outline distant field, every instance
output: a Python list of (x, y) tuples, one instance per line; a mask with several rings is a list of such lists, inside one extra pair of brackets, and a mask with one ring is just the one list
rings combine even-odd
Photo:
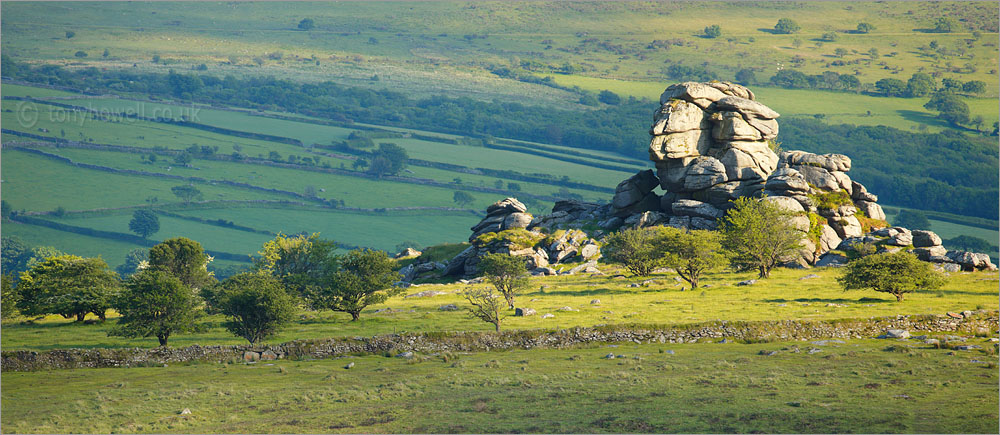
[[(756, 85), (751, 87), (758, 100), (786, 117), (822, 115), (825, 122), (833, 124), (880, 125), (915, 131), (926, 125), (926, 131), (936, 132), (948, 128), (947, 124), (936, 118), (936, 113), (922, 107), (930, 98), (898, 98), (869, 96), (860, 94), (819, 90), (794, 90)], [(548, 75), (557, 83), (567, 86), (576, 86), (592, 91), (610, 90), (621, 95), (658, 100), (665, 88), (675, 81), (657, 82), (629, 81), (571, 75)], [(973, 98), (963, 97), (964, 101), (969, 105), (971, 117), (980, 115), (990, 124), (1000, 118), (1000, 111), (995, 98)], [(795, 144), (784, 144), (791, 147)]]

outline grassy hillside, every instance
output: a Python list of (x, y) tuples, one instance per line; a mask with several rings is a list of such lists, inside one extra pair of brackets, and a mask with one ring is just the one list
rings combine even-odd
[[(883, 433), (990, 433), (997, 420), (996, 356), (921, 347), (903, 351), (880, 340), (849, 340), (845, 343), (817, 346), (803, 341), (745, 345), (693, 344), (636, 344), (556, 350), (524, 350), (420, 356), (413, 360), (376, 355), (317, 361), (284, 361), (251, 365), (227, 364), (170, 365), (166, 367), (88, 369), (25, 373), (4, 373), (3, 424), (6, 430), (20, 432), (170, 432), (239, 433), (266, 430), (287, 433), (484, 433), (488, 432), (575, 433), (748, 433), (874, 432)], [(610, 360), (601, 358), (610, 352), (626, 358)], [(758, 353), (785, 350), (771, 357)]]

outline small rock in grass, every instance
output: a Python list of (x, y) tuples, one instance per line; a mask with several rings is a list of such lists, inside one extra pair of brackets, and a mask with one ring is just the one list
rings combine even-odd
[(931, 338), (929, 338), (924, 340), (924, 343), (930, 345), (936, 346), (940, 344), (940, 341), (937, 339)]
[(773, 356), (777, 354), (779, 352), (772, 350), (770, 351), (766, 350), (762, 350), (757, 354), (765, 356)]
[(809, 274), (798, 279), (803, 280), (808, 279), (819, 278), (819, 275), (813, 274)]
[(666, 350), (664, 353), (671, 355), (674, 355), (675, 353), (675, 351), (671, 350)]
[(602, 302), (598, 299), (594, 299), (589, 303), (593, 305), (599, 304)]
[(440, 307), (439, 306), (439, 310), (444, 311), (456, 311), (460, 309), (454, 304), (447, 304)]
[(609, 353), (603, 358), (608, 359), (614, 359), (615, 357), (616, 356), (612, 353)]
[(184, 408), (180, 413), (180, 415), (188, 415), (192, 414), (191, 410), (188, 408)]
[(355, 364), (356, 363), (352, 362), (348, 364), (343, 368), (348, 369), (354, 368)]
[(754, 284), (758, 281), (755, 279), (749, 279), (751, 280), (747, 280), (739, 282), (735, 285), (740, 286), (749, 286)]
[(813, 354), (818, 353), (823, 351), (822, 349), (816, 348), (810, 348), (807, 353), (809, 354)]
[(818, 340), (820, 341), (815, 341), (811, 343), (814, 345), (819, 346), (823, 346), (831, 344), (845, 344), (845, 342), (841, 340)]
[(905, 339), (911, 337), (908, 331), (900, 329), (889, 329), (885, 331), (885, 338), (901, 339)]
[(559, 308), (558, 311), (575, 311), (575, 310), (568, 306), (566, 306)]
[(550, 313), (547, 313), (543, 315), (540, 317), (544, 319), (556, 317), (554, 315)]
[(981, 346), (977, 345), (959, 345), (961, 346), (956, 346), (952, 348), (955, 350), (961, 350), (963, 351), (977, 349), (981, 349)]
[(399, 354), (395, 357), (401, 358), (410, 359), (414, 357), (414, 353), (412, 351), (408, 351)]
[(535, 310), (531, 308), (516, 308), (515, 311), (515, 316), (520, 317), (527, 316), (531, 316), (536, 314), (536, 310)]

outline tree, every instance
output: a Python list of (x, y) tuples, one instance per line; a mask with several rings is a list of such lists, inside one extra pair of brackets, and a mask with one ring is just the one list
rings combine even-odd
[(665, 266), (674, 269), (680, 277), (691, 284), (693, 290), (697, 288), (699, 280), (702, 274), (722, 266), (728, 261), (721, 245), (721, 237), (717, 231), (694, 230), (689, 232), (674, 228), (666, 227), (662, 238), (657, 244), (657, 250), (662, 252)]
[(954, 21), (950, 18), (944, 17), (939, 17), (935, 23), (932, 31), (935, 33), (951, 33), (955, 25)]
[(622, 98), (617, 94), (608, 90), (602, 90), (598, 95), (598, 100), (604, 104), (613, 105), (620, 105), (622, 102)]
[(970, 120), (970, 115), (968, 105), (963, 101), (957, 98), (953, 98), (941, 103), (938, 110), (939, 110), (938, 118), (939, 118), (957, 127), (964, 124), (968, 124)]
[(109, 308), (111, 295), (118, 289), (120, 282), (116, 273), (108, 269), (108, 265), (101, 258), (86, 258), (70, 255), (62, 255), (47, 258), (36, 264), (27, 271), (22, 273), (17, 287), (20, 298), (18, 308), (26, 315), (58, 314), (68, 318), (76, 317), (76, 321), (83, 321), (87, 313), (93, 313), (103, 321), (105, 317), (105, 311)]
[(4, 272), (0, 277), (0, 315), (4, 320), (15, 318), (21, 316), (16, 304), (20, 299), (20, 295), (13, 286), (13, 280), (10, 274)]
[(877, 28), (873, 25), (869, 23), (865, 22), (860, 22), (857, 26), (856, 30), (858, 34), (859, 33), (866, 34)]
[(133, 338), (156, 336), (160, 346), (166, 346), (171, 335), (192, 330), (194, 325), (197, 301), (193, 292), (178, 278), (168, 273), (158, 270), (143, 270), (130, 278), (127, 282), (125, 288), (114, 300), (113, 306), (121, 315), (115, 328), (110, 331), (109, 335)]
[(929, 75), (925, 73), (918, 73), (913, 74), (907, 82), (906, 88), (908, 96), (913, 97), (922, 97), (930, 94), (935, 91), (936, 84), (933, 78)]
[(246, 272), (232, 276), (216, 287), (206, 300), (212, 299), (211, 305), (228, 318), (224, 325), (234, 335), (247, 339), (251, 345), (274, 335), (281, 327), (292, 319), (295, 307), (293, 299), (287, 292), (282, 284), (274, 277), (257, 273)]
[(372, 159), (368, 171), (369, 172), (379, 176), (390, 175), (396, 175), (407, 166), (408, 155), (405, 149), (393, 143), (380, 143), (378, 149), (372, 153)]
[(926, 215), (922, 212), (914, 210), (906, 210), (904, 209), (899, 212), (893, 220), (895, 225), (906, 228), (911, 229), (930, 230), (931, 225)]
[(789, 18), (780, 18), (774, 27), (774, 33), (783, 34), (790, 34), (798, 32), (800, 30), (800, 26), (796, 22)]
[(184, 201), (185, 203), (189, 203), (194, 200), (202, 199), (202, 192), (194, 186), (189, 185), (173, 186), (171, 190), (175, 196)]
[(979, 95), (985, 93), (986, 89), (986, 83), (982, 81), (976, 80), (965, 82), (962, 86), (962, 90), (967, 93)]
[(505, 316), (503, 312), (503, 303), (499, 295), (494, 292), (492, 288), (475, 289), (470, 288), (461, 293), (468, 303), (472, 306), (469, 310), (472, 317), (494, 325), (497, 332), (500, 332), (500, 325)]
[(878, 80), (875, 84), (875, 86), (879, 93), (890, 97), (903, 95), (907, 88), (906, 84), (902, 81), (898, 79), (888, 78)]
[(192, 289), (199, 289), (216, 281), (207, 268), (211, 258), (205, 254), (203, 248), (198, 242), (181, 237), (166, 240), (152, 247), (149, 252), (149, 269), (164, 272), (179, 279), (184, 285)]
[(997, 250), (997, 246), (992, 244), (985, 240), (980, 238), (966, 235), (960, 235), (953, 238), (944, 240), (944, 245), (952, 249), (974, 252), (994, 252)]
[(528, 286), (529, 282), (524, 258), (500, 253), (491, 253), (481, 257), (478, 267), (483, 277), (495, 287), (503, 296), (510, 308), (514, 309), (514, 297)]
[(827, 32), (822, 34), (821, 39), (824, 41), (829, 42), (833, 42), (837, 40), (838, 36), (836, 32)]
[(948, 77), (944, 77), (941, 82), (944, 90), (949, 91), (958, 91), (962, 89), (964, 85), (960, 80)]
[(109, 49), (105, 48), (102, 54), (103, 59), (104, 58), (108, 58), (110, 55)]
[(70, 39), (74, 37), (75, 36), (75, 32), (73, 31), (66, 31), (65, 34), (66, 39)]
[(735, 78), (736, 82), (743, 85), (752, 85), (756, 83), (756, 77), (754, 71), (750, 69), (741, 69), (736, 73)]
[(980, 115), (976, 115), (976, 116), (972, 118), (969, 122), (969, 124), (976, 128), (977, 131), (981, 131), (981, 126), (985, 123), (985, 119)]
[(404, 289), (392, 285), (402, 277), (394, 271), (395, 261), (389, 258), (385, 252), (367, 249), (356, 249), (339, 258), (340, 269), (328, 278), (325, 286), (312, 288), (308, 298), (314, 309), (326, 309), (349, 313), (354, 321), (359, 319), (361, 310), (370, 305), (382, 303), (391, 297), (401, 293)]
[(362, 158), (358, 158), (353, 161), (352, 166), (353, 170), (357, 170), (368, 167), (369, 165), (368, 161)]
[(760, 278), (767, 278), (776, 265), (798, 251), (801, 245), (802, 233), (797, 230), (791, 220), (792, 215), (782, 209), (773, 202), (749, 197), (742, 197), (733, 201), (733, 206), (720, 221), (720, 228), (723, 238), (723, 246), (732, 253), (731, 261), (733, 265), (742, 270), (757, 270)]
[(87, 53), (84, 51), (81, 50), (74, 53), (74, 55), (75, 57), (82, 58), (88, 57), (88, 53)]
[(13, 208), (10, 203), (5, 200), (0, 200), (0, 215), (5, 221), (10, 219), (13, 213)]
[(298, 29), (301, 30), (305, 31), (312, 30), (315, 26), (314, 20), (310, 18), (303, 18), (298, 24)]
[(453, 197), (453, 201), (457, 204), (464, 207), (474, 202), (475, 198), (470, 194), (466, 192), (462, 191), (455, 191)]
[(937, 272), (933, 271), (930, 264), (919, 260), (916, 256), (904, 251), (899, 251), (891, 253), (880, 253), (860, 258), (850, 262), (846, 266), (841, 276), (837, 278), (838, 283), (846, 290), (859, 289), (871, 289), (878, 292), (891, 293), (900, 302), (904, 300), (904, 294), (923, 289), (934, 289), (940, 287), (944, 281)]
[(717, 38), (722, 35), (721, 28), (718, 24), (714, 24), (704, 28), (704, 33), (705, 37), (710, 38)]
[(260, 258), (255, 259), (255, 267), (258, 271), (272, 276), (280, 281), (289, 289), (301, 296), (305, 296), (312, 287), (323, 285), (324, 280), (337, 270), (337, 258), (333, 253), (338, 248), (334, 241), (320, 238), (319, 232), (308, 236), (302, 234), (292, 237), (279, 233), (274, 239), (264, 243), (259, 253)]
[(140, 248), (130, 250), (126, 255), (124, 263), (116, 268), (116, 272), (123, 278), (129, 277), (143, 268), (148, 266), (149, 255), (149, 250)]
[(129, 229), (144, 239), (153, 234), (159, 231), (160, 227), (158, 217), (151, 210), (140, 209), (133, 212), (133, 217), (129, 223)]
[(840, 58), (841, 58), (845, 57), (848, 53), (847, 49), (840, 47), (839, 47), (834, 50), (835, 57), (836, 56)]
[(663, 227), (647, 227), (649, 228), (623, 229), (608, 236), (602, 251), (604, 255), (609, 261), (621, 264), (636, 276), (647, 276), (655, 269), (661, 266), (664, 260), (657, 249), (656, 243), (662, 237)]

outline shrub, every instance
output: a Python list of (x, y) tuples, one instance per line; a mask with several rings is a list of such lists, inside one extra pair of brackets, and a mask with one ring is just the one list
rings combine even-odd
[(496, 331), (500, 332), (500, 325), (504, 317), (502, 310), (503, 304), (499, 295), (495, 293), (490, 288), (480, 289), (473, 289), (471, 288), (464, 291), (462, 295), (471, 306), (470, 311), (470, 316), (494, 325)]
[(602, 249), (605, 258), (611, 262), (621, 264), (634, 274), (638, 276), (647, 276), (655, 269), (663, 265), (665, 259), (658, 253), (657, 243), (663, 237), (664, 227), (648, 227), (650, 228), (623, 229), (608, 236)]
[(113, 306), (121, 314), (117, 326), (109, 332), (109, 335), (129, 337), (143, 337), (156, 336), (160, 346), (166, 346), (171, 335), (192, 330), (195, 318), (196, 299), (192, 291), (177, 277), (159, 270), (144, 270), (132, 276), (127, 283), (123, 292), (115, 298)]
[(869, 289), (894, 295), (898, 301), (903, 301), (905, 294), (921, 289), (929, 290), (938, 288), (943, 284), (943, 280), (938, 273), (932, 270), (930, 264), (919, 260), (915, 255), (902, 251), (891, 253), (883, 253), (875, 254), (849, 262), (845, 267), (842, 275), (836, 279), (845, 290), (858, 289)]
[(718, 25), (712, 25), (705, 27), (704, 32), (705, 37), (710, 38), (718, 38), (721, 34), (721, 27)]
[(310, 286), (307, 290), (307, 298), (314, 309), (326, 309), (349, 313), (354, 321), (360, 319), (360, 313), (366, 306), (382, 303), (390, 297), (401, 293), (404, 289), (392, 286), (402, 277), (394, 271), (395, 261), (389, 258), (385, 252), (368, 249), (356, 249), (337, 259), (341, 269), (325, 278), (322, 286)]
[(774, 27), (774, 32), (781, 34), (790, 34), (798, 32), (801, 28), (796, 22), (789, 18), (780, 18)]
[(22, 273), (17, 288), (19, 298), (18, 308), (25, 315), (59, 314), (67, 318), (76, 317), (76, 321), (83, 321), (87, 313), (94, 313), (103, 321), (112, 296), (120, 284), (117, 274), (110, 270), (105, 262), (99, 258), (86, 258), (70, 255), (60, 255), (46, 258), (35, 264), (27, 271)]
[(272, 276), (255, 273), (242, 273), (225, 280), (211, 296), (212, 305), (228, 318), (224, 325), (233, 334), (246, 339), (253, 344), (274, 335), (282, 326), (290, 321), (294, 313), (294, 303), (282, 284)]
[(522, 228), (515, 228), (497, 232), (485, 233), (477, 237), (473, 242), (475, 246), (479, 247), (496, 242), (505, 242), (519, 249), (531, 247), (543, 239), (541, 235), (534, 233)]
[(732, 253), (731, 260), (732, 264), (742, 270), (758, 270), (760, 279), (768, 277), (772, 268), (796, 252), (801, 246), (801, 233), (797, 231), (790, 219), (792, 215), (772, 202), (748, 197), (741, 197), (734, 201), (733, 206), (720, 221), (720, 230), (723, 235), (723, 246)]
[(657, 250), (663, 258), (666, 266), (675, 270), (681, 278), (690, 283), (693, 290), (697, 288), (700, 277), (703, 273), (722, 266), (726, 263), (727, 259), (721, 245), (721, 238), (718, 232), (701, 230), (695, 230), (687, 232), (675, 228), (665, 227), (661, 238), (656, 243)]

